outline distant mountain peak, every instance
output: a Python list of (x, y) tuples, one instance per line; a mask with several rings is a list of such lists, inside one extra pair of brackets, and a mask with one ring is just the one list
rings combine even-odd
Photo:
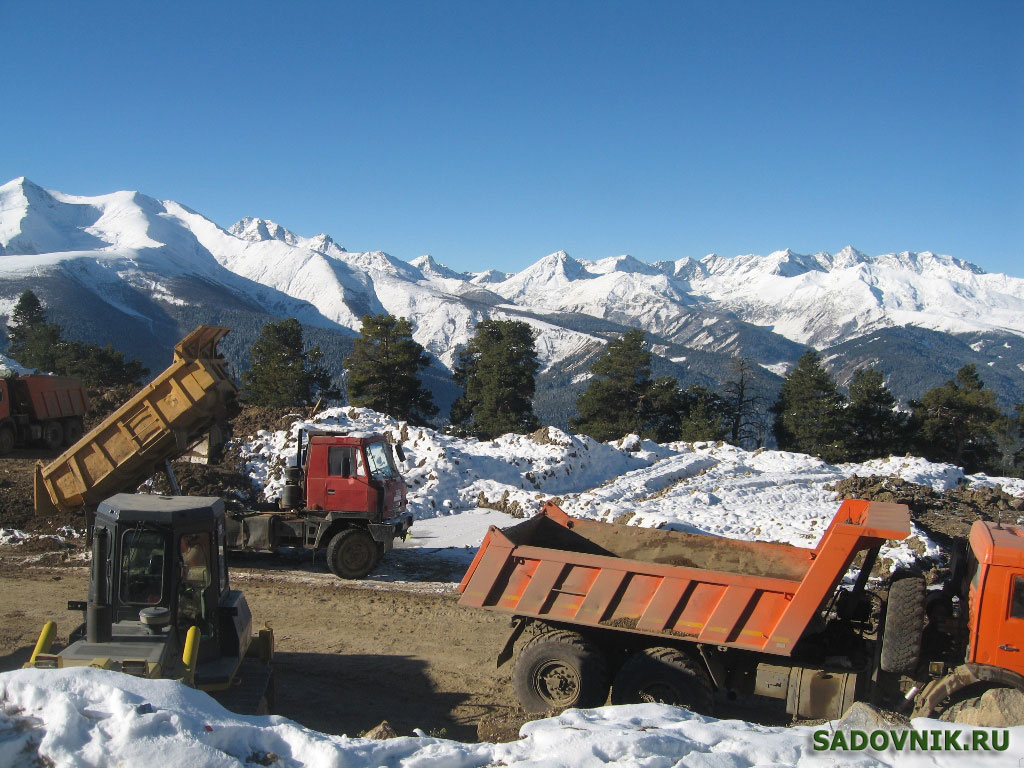
[(227, 231), (239, 238), (253, 242), (276, 240), (291, 245), (298, 245), (299, 237), (275, 222), (268, 219), (253, 217), (245, 217), (234, 224)]

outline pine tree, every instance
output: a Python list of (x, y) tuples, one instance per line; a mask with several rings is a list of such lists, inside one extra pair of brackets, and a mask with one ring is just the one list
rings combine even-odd
[(594, 376), (587, 388), (577, 399), (578, 417), (569, 422), (572, 429), (586, 434), (601, 442), (616, 439), (628, 434), (641, 432), (645, 423), (643, 404), (652, 384), (650, 378), (651, 354), (647, 348), (643, 331), (633, 328), (618, 339), (610, 341), (603, 352), (590, 367), (590, 373)]
[(275, 407), (285, 407), (311, 404), (317, 393), (327, 389), (330, 382), (330, 376), (320, 364), (322, 354), (317, 346), (304, 352), (301, 326), (294, 317), (277, 322), (266, 323), (252, 348), (250, 358), (250, 369), (242, 374), (242, 387), (245, 399), (251, 404)]
[(477, 323), (475, 335), (459, 353), (454, 372), (454, 379), (463, 389), (463, 394), (451, 406), (451, 422), (456, 431), (483, 439), (490, 439), (506, 433), (527, 433), (539, 427), (532, 402), (535, 391), (535, 376), (539, 368), (534, 341), (535, 334), (528, 324), (518, 321), (491, 319)]
[(46, 312), (35, 294), (29, 290), (23, 293), (13, 310), (8, 328), (10, 342), (9, 355), (25, 367), (81, 379), (87, 386), (95, 388), (137, 383), (149, 370), (133, 359), (126, 362), (123, 354), (109, 345), (103, 347), (74, 340), (64, 340), (59, 324), (47, 322)]
[(809, 349), (799, 359), (796, 367), (785, 379), (773, 409), (775, 415), (774, 430), (779, 449), (810, 454), (831, 462), (843, 460), (845, 455), (843, 413), (843, 399), (833, 379), (823, 367), (817, 354)]
[(985, 388), (973, 363), (959, 369), (955, 379), (926, 392), (919, 402), (912, 403), (914, 421), (918, 426), (918, 453), (931, 460), (952, 463), (962, 467), (968, 472), (991, 471), (998, 466), (999, 452), (996, 442), (996, 435), (1002, 415), (996, 405), (995, 393)]
[(632, 328), (617, 339), (609, 342), (604, 351), (591, 366), (590, 371), (595, 377), (577, 400), (578, 417), (570, 421), (571, 428), (601, 441), (616, 439), (631, 433), (662, 441), (679, 439), (682, 404), (677, 382), (672, 377), (650, 378), (652, 356), (646, 344), (644, 331)]
[(20, 297), (13, 309), (7, 327), (9, 342), (8, 355), (25, 367), (54, 372), (58, 345), (62, 342), (59, 325), (47, 322), (45, 310), (35, 293), (27, 289)]
[(430, 361), (422, 346), (413, 340), (413, 326), (409, 320), (388, 314), (363, 315), (360, 338), (356, 340), (351, 354), (345, 359), (346, 383), (350, 404), (365, 407), (423, 426), (438, 412), (430, 392), (423, 387), (418, 375), (419, 370), (429, 367)]
[(737, 358), (732, 361), (730, 376), (724, 386), (725, 394), (723, 398), (726, 432), (724, 437), (732, 446), (751, 447), (761, 445), (762, 421), (766, 407), (765, 398), (754, 390), (754, 371), (750, 361), (744, 358)]
[(682, 413), (680, 439), (689, 442), (703, 441), (708, 442), (723, 440), (728, 433), (730, 412), (726, 401), (720, 396), (704, 387), (693, 385), (682, 394)]
[(845, 412), (847, 427), (846, 443), (848, 450), (847, 460), (858, 461), (889, 456), (904, 451), (907, 446), (907, 416), (895, 409), (896, 399), (885, 386), (883, 373), (875, 368), (860, 368), (854, 372), (849, 388), (849, 404)]

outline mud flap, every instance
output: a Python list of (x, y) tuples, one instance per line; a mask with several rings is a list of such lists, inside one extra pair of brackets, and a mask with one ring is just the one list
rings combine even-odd
[(390, 524), (379, 524), (369, 523), (367, 526), (369, 532), (374, 541), (380, 543), (386, 543), (391, 541), (394, 536), (395, 526)]
[(525, 618), (518, 617), (513, 619), (511, 623), (512, 629), (506, 642), (496, 659), (496, 667), (499, 668), (512, 659), (514, 652), (514, 646), (523, 633), (528, 622)]

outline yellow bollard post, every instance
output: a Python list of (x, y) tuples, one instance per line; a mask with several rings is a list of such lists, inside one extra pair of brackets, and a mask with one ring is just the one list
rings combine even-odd
[(34, 665), (37, 655), (49, 653), (52, 644), (56, 634), (56, 624), (52, 621), (47, 621), (44, 625), (33, 651), (29, 661), (28, 666)]
[(194, 685), (195, 672), (199, 649), (200, 635), (198, 626), (191, 626), (187, 633), (182, 656), (182, 661), (186, 668), (186, 682), (190, 685)]

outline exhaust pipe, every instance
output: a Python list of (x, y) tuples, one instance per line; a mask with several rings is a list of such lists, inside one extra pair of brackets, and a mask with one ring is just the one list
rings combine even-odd
[(112, 635), (112, 607), (107, 597), (108, 589), (106, 574), (106, 566), (109, 548), (109, 532), (105, 527), (94, 528), (92, 554), (92, 588), (86, 608), (86, 640), (90, 643), (99, 643), (110, 642)]

